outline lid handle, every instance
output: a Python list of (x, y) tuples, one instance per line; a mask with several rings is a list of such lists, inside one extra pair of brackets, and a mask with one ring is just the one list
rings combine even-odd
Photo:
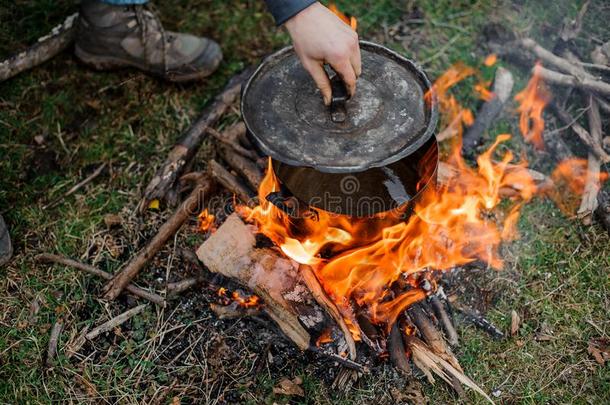
[(340, 75), (335, 72), (335, 74), (330, 81), (331, 81), (331, 99), (330, 108), (331, 120), (335, 123), (344, 123), (347, 117), (346, 102), (349, 98), (349, 94), (346, 86)]

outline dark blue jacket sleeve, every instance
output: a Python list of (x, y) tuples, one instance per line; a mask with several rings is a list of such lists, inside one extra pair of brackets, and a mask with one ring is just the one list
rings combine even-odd
[(277, 25), (279, 26), (292, 17), (312, 4), (316, 2), (316, 0), (265, 0), (265, 1), (270, 12), (273, 16)]

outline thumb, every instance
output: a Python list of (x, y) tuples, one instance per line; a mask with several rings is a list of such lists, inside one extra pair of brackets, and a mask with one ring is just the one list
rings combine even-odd
[(325, 106), (330, 104), (331, 96), (331, 86), (330, 81), (326, 72), (321, 62), (313, 61), (309, 61), (303, 64), (305, 68), (309, 73), (315, 82), (321, 93), (323, 97), (324, 102)]

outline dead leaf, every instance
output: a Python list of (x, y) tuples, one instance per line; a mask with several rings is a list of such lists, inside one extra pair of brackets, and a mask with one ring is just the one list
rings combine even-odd
[(598, 364), (603, 366), (606, 361), (610, 360), (610, 340), (603, 338), (594, 338), (589, 341), (587, 352), (595, 359)]
[(510, 329), (511, 336), (516, 336), (518, 332), (520, 325), (520, 321), (521, 321), (519, 316), (515, 310), (512, 310), (511, 313), (511, 331)]
[(278, 394), (292, 396), (294, 395), (303, 397), (304, 393), (303, 389), (298, 385), (302, 383), (302, 380), (297, 376), (293, 381), (285, 377), (273, 388), (273, 394)]

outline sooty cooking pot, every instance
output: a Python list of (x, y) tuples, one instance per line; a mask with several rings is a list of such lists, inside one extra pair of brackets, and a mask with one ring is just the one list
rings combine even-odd
[(264, 153), (272, 157), (274, 173), (282, 185), (279, 201), (277, 193), (267, 198), (281, 207), (281, 200), (293, 196), (308, 207), (354, 217), (366, 217), (409, 206), (429, 184), (435, 182), (438, 159), (438, 147), (434, 134), (437, 121), (437, 113), (434, 95), (426, 96), (432, 86), (425, 74), (415, 63), (384, 47), (370, 42), (361, 41), (362, 71), (354, 97), (348, 99), (345, 85), (333, 71), (328, 69), (333, 94), (331, 105), (326, 106), (314, 82), (302, 66), (292, 47), (285, 48), (267, 57), (249, 79), (242, 91), (241, 109), (250, 139)]

